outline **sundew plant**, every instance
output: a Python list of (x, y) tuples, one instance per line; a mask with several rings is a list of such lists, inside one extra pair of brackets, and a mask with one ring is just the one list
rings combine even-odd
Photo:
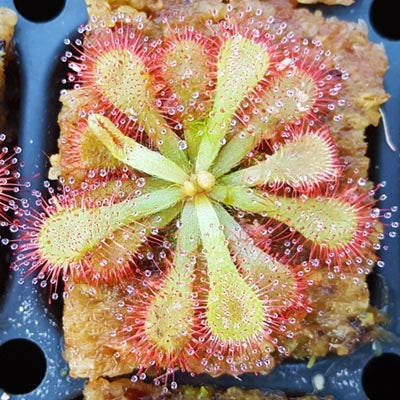
[(347, 100), (340, 94), (349, 75), (318, 40), (299, 38), (286, 25), (258, 11), (254, 13), (229, 11), (225, 18), (205, 21), (202, 25), (191, 26), (182, 17), (177, 24), (165, 20), (163, 37), (148, 36), (144, 23), (116, 18), (114, 26), (87, 27), (65, 58), (70, 68), (67, 80), (73, 84), (80, 119), (60, 140), (60, 156), (70, 174), (60, 179), (61, 190), (45, 200), (38, 196), (39, 210), (26, 212), (14, 267), (35, 275), (35, 280), (53, 287), (53, 299), (60, 278), (65, 282), (65, 296), (79, 283), (94, 287), (118, 285), (126, 294), (120, 301), (119, 328), (109, 339), (121, 342), (121, 357), (131, 357), (140, 374), (152, 371), (171, 373), (178, 369), (195, 373), (239, 375), (244, 372), (268, 372), (273, 366), (273, 354), (290, 355), (290, 348), (282, 344), (295, 338), (314, 305), (308, 293), (321, 275), (346, 277), (346, 273), (365, 275), (377, 260), (375, 253), (383, 233), (373, 189), (355, 174), (349, 178), (327, 121), (339, 121)]

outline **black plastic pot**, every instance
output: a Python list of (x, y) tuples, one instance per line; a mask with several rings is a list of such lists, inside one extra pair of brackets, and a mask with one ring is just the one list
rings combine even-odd
[[(48, 167), (48, 156), (56, 151), (58, 133), (57, 116), (60, 106), (58, 98), (66, 67), (60, 60), (65, 50), (64, 39), (76, 36), (78, 26), (87, 20), (85, 0), (40, 0), (34, 1), (0, 0), (0, 5), (16, 10), (19, 18), (15, 34), (15, 40), (20, 80), (19, 126), (16, 140), (23, 149), (22, 158), (24, 162), (23, 178), (30, 180), (35, 189), (42, 190)], [(322, 396), (329, 394), (340, 400), (386, 399), (398, 390), (397, 374), (400, 368), (400, 242), (396, 237), (387, 237), (383, 243), (382, 258), (386, 264), (369, 277), (372, 303), (386, 311), (389, 318), (386, 328), (392, 338), (360, 346), (354, 354), (343, 357), (333, 356), (318, 360), (311, 369), (305, 363), (295, 362), (282, 363), (268, 376), (243, 375), (241, 383), (232, 377), (211, 378), (203, 375), (190, 379), (184, 377), (178, 382), (211, 383), (223, 387), (234, 385), (282, 390), (293, 394), (316, 393)], [(62, 307), (61, 300), (48, 305), (47, 296), (37, 285), (19, 284), (17, 275), (9, 273), (10, 256), (5, 248), (1, 248), (0, 283), (0, 399), (31, 400), (35, 399), (66, 400), (80, 399), (85, 380), (69, 378), (67, 365), (62, 356), (63, 346), (61, 319)], [(382, 43), (388, 55), (390, 67), (385, 78), (385, 87), (392, 97), (382, 108), (383, 116), (380, 127), (368, 129), (369, 155), (372, 159), (371, 178), (377, 182), (386, 181), (383, 191), (389, 198), (380, 205), (384, 208), (400, 204), (400, 137), (400, 24), (395, 21), (396, 12), (388, 1), (357, 0), (353, 6), (319, 7), (327, 17), (333, 15), (346, 20), (364, 20), (368, 26), (370, 41)], [(320, 386), (321, 376), (325, 384)]]

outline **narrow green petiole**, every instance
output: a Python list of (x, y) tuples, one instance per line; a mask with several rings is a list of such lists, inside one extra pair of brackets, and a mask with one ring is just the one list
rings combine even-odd
[(189, 171), (191, 167), (186, 154), (185, 150), (180, 147), (181, 140), (171, 129), (165, 121), (165, 119), (157, 114), (153, 116), (150, 112), (143, 123), (145, 130), (149, 137), (162, 154), (185, 171)]
[(117, 159), (129, 166), (137, 170), (164, 180), (170, 182), (182, 184), (189, 179), (188, 175), (178, 166), (174, 162), (157, 152), (150, 150), (144, 146), (120, 132), (108, 118), (98, 114), (91, 114), (88, 119), (88, 125), (91, 131), (100, 142), (107, 147), (111, 154)]
[(215, 204), (214, 207), (221, 223), (223, 224), (226, 237), (228, 238), (230, 247), (237, 257), (244, 262), (240, 265), (243, 269), (248, 271), (251, 275), (255, 276), (260, 273), (263, 273), (267, 278), (274, 279), (276, 275), (286, 273), (286, 267), (271, 257), (254, 244), (253, 240), (235, 220), (220, 204)]
[(146, 220), (143, 225), (147, 228), (149, 236), (151, 233), (151, 228), (155, 228), (159, 229), (164, 227), (173, 221), (181, 212), (183, 206), (181, 202), (179, 202), (174, 205), (155, 214), (150, 215)]
[(224, 227), (225, 236), (226, 236), (233, 251), (239, 258), (246, 259), (246, 261), (242, 266), (242, 268), (249, 270), (253, 269), (261, 263), (265, 265), (265, 269), (267, 272), (267, 262), (271, 262), (271, 258), (266, 255), (260, 248), (252, 244), (252, 240), (244, 230), (226, 210), (220, 204), (216, 203), (214, 206), (216, 212), (219, 220)]
[(203, 248), (206, 252), (207, 263), (211, 281), (215, 284), (217, 283), (220, 276), (227, 273), (237, 274), (236, 268), (230, 256), (229, 250), (225, 242), (225, 237), (216, 213), (215, 210), (210, 201), (205, 195), (199, 195), (195, 197), (195, 205)]
[(260, 132), (256, 132), (252, 135), (246, 132), (240, 132), (232, 137), (221, 149), (210, 172), (217, 178), (227, 173), (239, 164), (254, 147), (259, 142), (260, 136)]
[(342, 199), (333, 197), (287, 197), (264, 193), (257, 190), (238, 186), (234, 187), (217, 185), (210, 194), (216, 200), (230, 206), (236, 207), (246, 212), (252, 212), (262, 214), (270, 218), (278, 220), (295, 229), (309, 240), (318, 245), (333, 249), (346, 247), (356, 235), (359, 223), (357, 212), (349, 203)]
[(180, 218), (180, 227), (177, 236), (177, 249), (175, 259), (176, 264), (182, 266), (184, 265), (192, 271), (194, 266), (197, 262), (196, 257), (200, 243), (200, 233), (198, 224), (196, 219), (193, 218), (196, 211), (193, 202), (190, 200), (186, 200), (185, 204), (184, 204)]
[(264, 317), (263, 302), (258, 296), (255, 288), (249, 285), (240, 275), (230, 256), (229, 250), (225, 242), (225, 236), (214, 208), (209, 199), (204, 195), (197, 195), (195, 199), (195, 206), (199, 224), (201, 240), (207, 261), (210, 286), (207, 302), (206, 319), (212, 335), (216, 336), (221, 342), (229, 343), (249, 340), (262, 332), (264, 324)]
[(187, 147), (187, 151), (189, 158), (193, 164), (195, 164), (197, 157), (202, 137), (206, 131), (206, 123), (208, 122), (202, 120), (200, 121), (195, 120), (195, 121), (187, 123), (186, 130), (185, 128), (184, 134)]
[(331, 181), (338, 177), (339, 170), (336, 164), (336, 154), (333, 150), (331, 143), (322, 135), (309, 133), (301, 136), (283, 145), (274, 153), (265, 160), (260, 162), (256, 165), (232, 173), (220, 179), (223, 184), (234, 186), (245, 186), (252, 187), (271, 183), (274, 184), (286, 184), (296, 187), (311, 187), (330, 180)]
[(184, 196), (180, 187), (171, 186), (164, 189), (160, 189), (152, 191), (150, 191), (145, 194), (131, 200), (130, 201), (132, 207), (133, 217), (136, 219), (142, 218), (154, 214), (172, 207), (183, 199)]
[(217, 64), (217, 80), (215, 97), (211, 114), (205, 134), (202, 139), (200, 146), (196, 164), (196, 171), (208, 170), (217, 156), (223, 140), (229, 128), (232, 118), (247, 94), (249, 94), (267, 73), (270, 63), (270, 59), (268, 51), (261, 45), (239, 34), (236, 34), (225, 42), (220, 50), (219, 57)]
[(178, 231), (177, 254), (190, 255), (196, 252), (200, 244), (200, 235), (199, 226), (196, 218), (193, 218), (196, 212), (194, 204), (191, 200), (186, 200), (180, 218), (180, 227)]
[(141, 196), (110, 205), (93, 208), (61, 208), (46, 219), (40, 228), (38, 235), (38, 247), (42, 257), (53, 265), (64, 265), (75, 262), (83, 261), (87, 253), (95, 248), (99, 243), (107, 238), (118, 229), (142, 218), (159, 212), (165, 209), (172, 207), (182, 199), (182, 191), (177, 188), (169, 188), (151, 192)]
[(273, 194), (269, 194), (242, 186), (230, 186), (219, 184), (217, 184), (210, 193), (211, 198), (228, 206), (232, 206), (247, 212), (266, 213), (273, 215), (276, 210), (274, 203), (276, 199)]

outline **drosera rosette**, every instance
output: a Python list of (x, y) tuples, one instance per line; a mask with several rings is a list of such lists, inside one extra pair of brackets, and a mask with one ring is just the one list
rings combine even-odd
[[(326, 121), (341, 121), (340, 108), (347, 103), (339, 95), (349, 76), (319, 41), (295, 37), (285, 23), (248, 8), (246, 12), (229, 11), (223, 20), (211, 19), (196, 27), (181, 18), (176, 26), (165, 20), (165, 36), (153, 38), (143, 33), (144, 26), (139, 22), (116, 19), (114, 26), (87, 30), (77, 57), (68, 54), (72, 71), (69, 79), (77, 83), (73, 93), (80, 106), (78, 116), (60, 140), (65, 140), (63, 151), (71, 151), (77, 167), (82, 159), (82, 175), (101, 170), (97, 188), (80, 181), (76, 189), (75, 173), (70, 187), (62, 182), (62, 194), (54, 194), (43, 210), (27, 219), (15, 265), (55, 284), (58, 277), (95, 288), (124, 288), (119, 304), (122, 311), (115, 314), (119, 325), (105, 340), (113, 343), (115, 360), (127, 360), (138, 371), (136, 376), (145, 377), (147, 373), (164, 374), (166, 380), (178, 369), (194, 373), (206, 372), (214, 376), (226, 373), (236, 376), (246, 372), (268, 373), (277, 362), (290, 355), (303, 326), (314, 307), (309, 291), (328, 275), (354, 273), (353, 265), (371, 261), (381, 229), (373, 192), (343, 177), (346, 168)], [(160, 231), (172, 248), (152, 273), (142, 271), (135, 256), (141, 244)], [(100, 149), (102, 155), (97, 160), (92, 151), (77, 151), (78, 148)], [(78, 145), (68, 149), (68, 136)], [(129, 170), (126, 182), (118, 175)]]

